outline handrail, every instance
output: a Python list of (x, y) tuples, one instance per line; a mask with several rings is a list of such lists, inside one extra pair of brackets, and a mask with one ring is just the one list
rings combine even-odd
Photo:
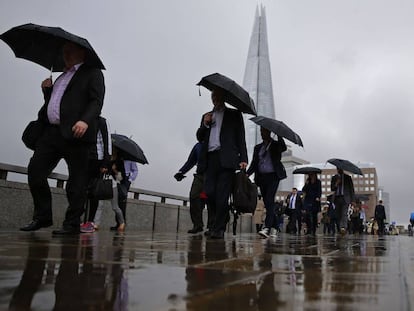
[[(134, 199), (139, 199), (140, 195), (143, 195), (160, 198), (160, 203), (165, 203), (168, 198), (170, 200), (181, 201), (183, 206), (187, 206), (188, 201), (188, 197), (181, 196), (170, 194), (152, 191), (138, 188), (130, 188), (129, 193), (133, 193)], [(0, 163), (0, 180), (7, 180), (8, 174), (9, 172), (27, 175), (27, 167), (12, 165), (4, 163)], [(68, 180), (68, 176), (63, 174), (52, 172), (48, 178), (57, 180), (56, 188), (64, 188), (64, 182)]]
[[(2, 163), (0, 163), (0, 180), (7, 180), (8, 172), (22, 174), (27, 176), (27, 167), (17, 166), (18, 165), (13, 165)], [(52, 172), (49, 176), (50, 179), (54, 179), (57, 180), (56, 188), (63, 188), (65, 180), (66, 182), (68, 178), (68, 176), (63, 174), (55, 173)]]

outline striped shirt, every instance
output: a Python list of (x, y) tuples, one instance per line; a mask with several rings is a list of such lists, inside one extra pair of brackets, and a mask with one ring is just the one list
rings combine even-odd
[(52, 92), (47, 109), (47, 113), (48, 117), (50, 123), (56, 125), (60, 124), (60, 106), (61, 100), (66, 89), (69, 83), (74, 75), (78, 69), (83, 63), (80, 63), (75, 65), (71, 68), (59, 76), (54, 83)]

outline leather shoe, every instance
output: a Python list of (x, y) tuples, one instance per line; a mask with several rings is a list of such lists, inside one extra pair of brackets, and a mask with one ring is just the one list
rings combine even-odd
[(197, 227), (193, 228), (187, 231), (188, 233), (193, 234), (200, 232), (204, 231), (203, 230), (203, 228), (201, 227)]
[(41, 229), (39, 228), (44, 228), (49, 227), (53, 225), (53, 223), (51, 220), (47, 221), (33, 220), (29, 223), (19, 229), (22, 231), (35, 231)]
[(219, 231), (215, 231), (211, 232), (210, 237), (212, 239), (224, 239), (224, 231), (220, 230)]
[(211, 233), (211, 232), (212, 231), (208, 230), (204, 232), (204, 236), (209, 237), (210, 237)]
[(118, 225), (110, 227), (110, 231), (117, 231), (118, 229)]
[(80, 230), (78, 226), (78, 228), (70, 227), (64, 227), (62, 228), (57, 230), (53, 230), (52, 233), (54, 235), (73, 235), (80, 234)]

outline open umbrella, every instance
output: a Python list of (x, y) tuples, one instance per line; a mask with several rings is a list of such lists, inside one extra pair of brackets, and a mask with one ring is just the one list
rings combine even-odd
[(249, 93), (234, 81), (227, 77), (218, 73), (214, 73), (206, 76), (201, 79), (197, 84), (205, 87), (210, 90), (214, 89), (219, 88), (223, 90), (225, 94), (225, 101), (236, 108), (242, 112), (254, 115), (257, 115), (253, 100), (250, 96)]
[(347, 160), (336, 158), (332, 158), (326, 161), (330, 163), (340, 169), (356, 174), (361, 175), (363, 175), (361, 169), (351, 162)]
[(250, 120), (276, 134), (285, 138), (298, 145), (303, 147), (303, 144), (301, 139), (299, 135), (297, 134), (284, 123), (280, 121), (274, 119), (261, 116), (255, 116), (257, 117), (250, 118)]
[(137, 143), (130, 138), (124, 135), (118, 134), (111, 134), (112, 145), (117, 148), (119, 153), (123, 156), (124, 159), (136, 162), (143, 164), (149, 164), (144, 154), (143, 150), (139, 147)]
[(0, 39), (7, 43), (14, 52), (16, 57), (25, 59), (36, 63), (52, 71), (60, 72), (64, 70), (65, 66), (63, 59), (62, 50), (63, 45), (68, 41), (75, 43), (86, 49), (87, 53), (85, 63), (97, 68), (106, 69), (89, 42), (85, 39), (70, 33), (59, 27), (51, 27), (38, 25), (30, 23), (14, 27), (0, 35)]
[(319, 174), (323, 171), (321, 169), (314, 167), (299, 167), (301, 168), (296, 168), (293, 172), (293, 174), (307, 174), (314, 173)]

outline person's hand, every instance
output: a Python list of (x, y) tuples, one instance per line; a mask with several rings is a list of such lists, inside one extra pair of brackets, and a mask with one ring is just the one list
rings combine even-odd
[(246, 169), (248, 164), (246, 163), (248, 162), (243, 162), (239, 163), (239, 165), (241, 170), (245, 170)]
[(204, 116), (203, 122), (205, 126), (210, 126), (210, 125), (212, 122), (212, 117), (213, 115), (210, 111), (208, 114), (207, 112)]
[(44, 81), (42, 81), (41, 85), (42, 89), (47, 88), (48, 88), (52, 87), (53, 83), (52, 85), (52, 79), (50, 78), (45, 79)]
[(79, 138), (83, 137), (83, 136), (88, 128), (88, 124), (86, 122), (82, 121), (77, 121), (73, 127), (72, 128), (73, 134), (75, 138)]
[(177, 181), (179, 181), (183, 180), (186, 176), (182, 174), (184, 173), (181, 172), (179, 172), (175, 174), (174, 177)]

